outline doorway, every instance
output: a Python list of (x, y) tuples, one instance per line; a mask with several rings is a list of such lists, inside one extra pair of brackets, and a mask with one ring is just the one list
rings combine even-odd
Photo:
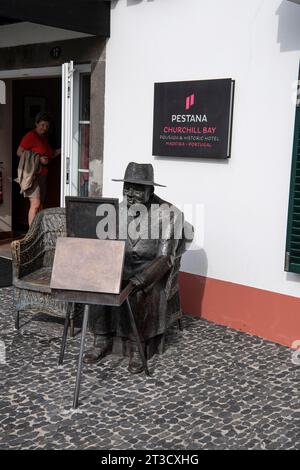
[(45, 109), (53, 114), (54, 120), (54, 127), (51, 137), (51, 142), (54, 148), (62, 148), (61, 156), (52, 160), (50, 165), (47, 186), (48, 188), (45, 207), (65, 206), (65, 196), (69, 195), (76, 196), (89, 196), (90, 129), (91, 64), (74, 65), (72, 61), (59, 67), (24, 69), (9, 71), (0, 71), (0, 79), (7, 79), (11, 85), (12, 104), (8, 104), (10, 110), (8, 114), (12, 125), (12, 138), (11, 149), (7, 157), (12, 163), (12, 170), (7, 175), (11, 182), (12, 191), (11, 230), (16, 233), (28, 230), (27, 219), (29, 201), (19, 194), (18, 184), (12, 181), (17, 175), (18, 158), (16, 155), (16, 151), (24, 134), (34, 127), (34, 116), (41, 110)]
[[(23, 136), (35, 127), (34, 125), (35, 117), (39, 111), (48, 111), (53, 117), (53, 125), (49, 137), (49, 141), (53, 149), (61, 148), (61, 113), (62, 85), (60, 77), (45, 77), (39, 78), (16, 79), (12, 81), (12, 179), (16, 179), (19, 158), (16, 154), (17, 149)], [(20, 194), (19, 185), (13, 181), (12, 186), (12, 228), (13, 232), (19, 232), (26, 231), (28, 227), (27, 222), (29, 204), (29, 200)], [(47, 178), (47, 190), (44, 208), (57, 207), (60, 205), (60, 183), (61, 163), (59, 157), (51, 160), (49, 167), (49, 172)]]

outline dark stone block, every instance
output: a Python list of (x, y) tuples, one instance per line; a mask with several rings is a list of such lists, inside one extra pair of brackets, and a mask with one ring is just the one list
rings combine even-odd
[(12, 285), (12, 263), (11, 259), (2, 257), (0, 255), (0, 288), (4, 287), (8, 287)]

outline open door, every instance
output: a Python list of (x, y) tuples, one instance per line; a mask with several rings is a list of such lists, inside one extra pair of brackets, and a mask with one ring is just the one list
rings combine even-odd
[(90, 124), (90, 66), (74, 66), (73, 61), (62, 65), (62, 134), (61, 157), (61, 207), (65, 207), (65, 196), (88, 196), (89, 164), (89, 146)]
[(71, 161), (73, 162), (72, 153), (73, 129), (73, 102), (74, 98), (73, 91), (73, 76), (74, 72), (73, 61), (62, 64), (62, 127), (61, 158), (61, 207), (65, 207), (65, 197), (72, 194), (71, 189), (70, 169)]

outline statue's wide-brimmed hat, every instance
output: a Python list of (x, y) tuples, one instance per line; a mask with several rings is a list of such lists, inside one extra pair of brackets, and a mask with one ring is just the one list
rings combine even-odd
[(127, 167), (125, 173), (124, 179), (112, 179), (112, 181), (121, 182), (126, 182), (144, 185), (166, 187), (165, 185), (158, 184), (154, 182), (154, 172), (152, 164), (143, 164), (132, 162), (130, 162)]

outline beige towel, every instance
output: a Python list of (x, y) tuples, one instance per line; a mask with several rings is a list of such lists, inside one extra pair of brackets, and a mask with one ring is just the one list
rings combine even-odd
[(31, 188), (36, 178), (40, 168), (40, 158), (39, 154), (28, 150), (25, 150), (20, 158), (18, 169), (18, 176), (15, 180), (20, 186), (20, 191), (21, 195), (25, 191)]

